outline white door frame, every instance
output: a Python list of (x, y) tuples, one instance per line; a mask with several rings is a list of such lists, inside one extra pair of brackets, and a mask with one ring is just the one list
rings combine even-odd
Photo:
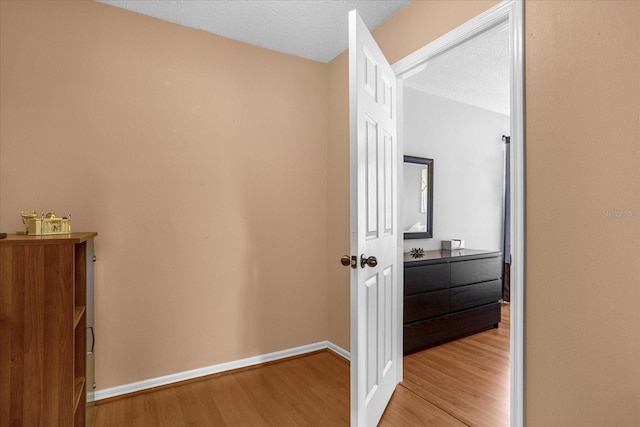
[[(497, 5), (397, 62), (392, 67), (398, 79), (398, 140), (402, 147), (403, 134), (401, 125), (403, 116), (402, 96), (403, 80), (423, 70), (429, 61), (471, 39), (497, 26), (508, 24), (509, 28), (510, 58), (510, 93), (511, 157), (511, 222), (512, 226), (511, 303), (510, 362), (510, 408), (511, 426), (524, 426), (524, 269), (525, 181), (524, 142), (524, 91), (523, 0), (505, 0)], [(397, 377), (402, 378), (402, 373)]]

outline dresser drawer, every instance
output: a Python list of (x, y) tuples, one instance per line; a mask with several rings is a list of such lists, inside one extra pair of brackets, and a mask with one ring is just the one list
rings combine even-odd
[(424, 293), (411, 296), (404, 298), (404, 316), (403, 323), (409, 323), (449, 313), (449, 289), (444, 290)]
[(501, 312), (500, 303), (495, 303), (427, 320), (406, 325), (403, 326), (404, 341), (403, 342), (403, 353), (405, 355), (430, 347), (475, 333), (496, 327), (500, 321)]
[(452, 287), (498, 279), (502, 276), (502, 257), (493, 257), (466, 261), (455, 262), (451, 263), (451, 285)]
[(502, 295), (502, 284), (501, 280), (494, 280), (492, 281), (451, 288), (450, 304), (450, 308), (452, 312), (466, 309), (490, 303), (499, 301)]
[(404, 268), (404, 295), (406, 296), (449, 288), (450, 272), (449, 264), (444, 263), (442, 264), (428, 265), (424, 266)]

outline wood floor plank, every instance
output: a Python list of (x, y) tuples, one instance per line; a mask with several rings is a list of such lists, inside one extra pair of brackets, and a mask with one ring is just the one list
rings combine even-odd
[(222, 415), (225, 425), (233, 426), (238, 425), (268, 425), (266, 420), (260, 413), (254, 402), (252, 402), (239, 382), (237, 378), (238, 373), (233, 375), (221, 376), (212, 381), (207, 381), (209, 391)]
[(160, 416), (157, 396), (163, 390), (159, 390), (152, 394), (146, 394), (139, 397), (142, 400), (143, 408), (144, 425), (151, 427), (157, 427), (161, 425), (161, 421)]
[(275, 378), (279, 377), (281, 382), (280, 386), (286, 390), (296, 409), (305, 421), (299, 425), (343, 425), (349, 421), (349, 391), (348, 387), (341, 386), (343, 378), (349, 379), (349, 365), (345, 362), (339, 360), (328, 352), (323, 352), (312, 356), (295, 359), (285, 366), (285, 371)]
[(418, 426), (457, 427), (466, 425), (451, 415), (434, 405), (424, 400), (403, 386), (398, 386), (379, 424), (380, 427), (395, 427)]
[(175, 388), (168, 388), (159, 391), (156, 396), (158, 415), (161, 425), (169, 425), (177, 427), (181, 427), (185, 426), (182, 409), (185, 403), (177, 399), (176, 391)]
[(185, 425), (189, 426), (224, 425), (224, 419), (212, 397), (208, 392), (206, 381), (200, 381), (191, 383), (187, 385), (176, 387), (176, 397), (181, 404)]
[(137, 395), (129, 399), (125, 399), (124, 414), (125, 419), (126, 419), (131, 427), (139, 427), (144, 426), (145, 420), (145, 395)]
[(257, 372), (251, 371), (239, 374), (237, 380), (247, 395), (254, 403), (262, 417), (264, 417), (266, 425), (296, 426), (305, 424), (305, 420), (301, 413), (296, 409), (299, 401), (300, 394), (291, 389), (289, 378), (284, 375), (270, 378), (271, 372), (258, 370)]
[[(257, 367), (199, 379), (103, 402), (97, 402), (94, 427), (189, 427), (230, 426), (348, 426), (350, 421), (349, 388), (349, 363), (331, 351), (322, 351), (307, 355)], [(503, 307), (503, 318), (499, 328), (484, 332), (404, 357), (404, 381), (397, 388), (379, 424), (384, 427), (441, 426), (475, 426), (500, 427), (509, 425), (509, 305)]]
[(94, 425), (98, 425), (106, 427), (125, 427), (125, 416), (124, 409), (126, 402), (125, 400), (119, 400), (112, 403), (114, 404), (109, 407), (109, 411), (96, 412), (94, 416)]

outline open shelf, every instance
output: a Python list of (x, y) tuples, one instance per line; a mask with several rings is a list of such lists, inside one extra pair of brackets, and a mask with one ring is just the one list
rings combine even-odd
[(74, 309), (74, 329), (76, 328), (82, 317), (82, 316), (85, 312), (85, 307), (84, 305), (82, 306), (76, 306)]
[(82, 399), (81, 399), (83, 395), (85, 383), (85, 377), (78, 377), (74, 379), (74, 414), (77, 410), (78, 404)]

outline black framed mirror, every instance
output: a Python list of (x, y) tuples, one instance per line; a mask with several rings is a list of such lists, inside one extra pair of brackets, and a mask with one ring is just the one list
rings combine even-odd
[(403, 223), (404, 239), (421, 239), (433, 237), (433, 159), (405, 155), (403, 172), (404, 176), (403, 185), (404, 195), (403, 199), (404, 207)]

